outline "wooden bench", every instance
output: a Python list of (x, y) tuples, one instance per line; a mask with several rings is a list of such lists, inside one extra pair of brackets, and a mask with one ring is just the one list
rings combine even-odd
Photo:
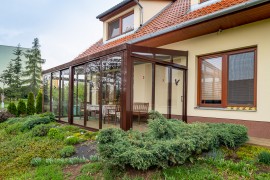
[(149, 103), (143, 103), (137, 102), (133, 104), (133, 115), (138, 116), (138, 121), (140, 125), (141, 116), (145, 116), (147, 119), (148, 115)]

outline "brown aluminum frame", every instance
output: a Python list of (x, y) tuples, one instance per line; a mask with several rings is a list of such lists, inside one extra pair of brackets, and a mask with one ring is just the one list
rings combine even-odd
[[(83, 58), (75, 60), (59, 66), (50, 69), (42, 72), (42, 74), (51, 73), (50, 104), (50, 109), (52, 112), (52, 73), (59, 72), (59, 81), (61, 76), (61, 71), (69, 68), (70, 72), (69, 81), (69, 102), (68, 109), (69, 107), (68, 120), (68, 124), (73, 124), (73, 105), (74, 75), (74, 68), (81, 65), (85, 68), (87, 63), (99, 60), (100, 62), (100, 66), (102, 66), (102, 59), (117, 55), (122, 52), (121, 75), (122, 81), (120, 97), (121, 105), (121, 114), (120, 127), (124, 130), (129, 130), (132, 126), (132, 114), (133, 88), (132, 84), (133, 72), (133, 63), (132, 58), (136, 57), (152, 63), (152, 68), (155, 68), (151, 75), (154, 77), (156, 72), (155, 65), (162, 65), (170, 69), (174, 68), (176, 69), (180, 69), (184, 71), (184, 83), (185, 85), (183, 91), (184, 91), (183, 114), (184, 114), (183, 119), (185, 122), (187, 118), (187, 81), (188, 51), (179, 51), (166, 49), (154, 48), (138, 46), (128, 44), (124, 44), (105, 50)], [(187, 66), (183, 66), (172, 62), (168, 62), (150, 58), (148, 58), (138, 55), (132, 54), (132, 52), (146, 52), (154, 54), (165, 54), (173, 56), (185, 56), (187, 59)], [(100, 111), (99, 116), (99, 128), (102, 129), (102, 115)], [(97, 131), (97, 129), (89, 127), (76, 125), (90, 130)], [(99, 99), (99, 104), (102, 109), (102, 104), (101, 102), (102, 98), (101, 94), (100, 94)], [(152, 100), (152, 106), (154, 109), (155, 100), (155, 96)], [(84, 119), (84, 126), (86, 123), (86, 112), (85, 110)], [(102, 92), (102, 85), (101, 85), (99, 93), (103, 93)], [(102, 76), (102, 67), (101, 69), (101, 78)], [(59, 89), (59, 95), (60, 93), (60, 88)], [(61, 104), (59, 102), (58, 106)], [(156, 94), (152, 94), (152, 96)], [(60, 95), (59, 100), (60, 102)]]
[[(199, 107), (211, 107), (224, 108), (232, 106), (235, 107), (257, 107), (257, 47), (250, 47), (248, 48), (244, 48), (236, 50), (227, 51), (214, 54), (205, 56), (199, 56), (198, 59), (198, 68), (197, 73), (198, 71), (198, 76), (197, 87), (198, 85), (197, 94), (197, 103)], [(246, 52), (254, 52), (254, 96), (253, 105), (237, 104), (229, 104), (227, 99), (228, 95), (228, 61), (228, 56), (235, 54), (244, 53)], [(222, 95), (221, 100), (221, 104), (205, 104), (201, 103), (201, 64), (203, 60), (210, 58), (214, 58), (215, 57), (221, 57), (222, 59), (222, 87), (221, 91)]]
[[(111, 21), (107, 23), (108, 27), (107, 28), (107, 34), (108, 32), (107, 37), (108, 41), (109, 40), (122, 35), (132, 31), (134, 30), (134, 26), (132, 30), (127, 31), (123, 33), (122, 29), (123, 27), (123, 19), (133, 14), (134, 16), (134, 11), (130, 11), (132, 12), (129, 12)], [(110, 24), (114, 22), (117, 22), (115, 21), (119, 21), (119, 34), (115, 35), (116, 36), (109, 37)], [(133, 23), (134, 25), (134, 20)]]

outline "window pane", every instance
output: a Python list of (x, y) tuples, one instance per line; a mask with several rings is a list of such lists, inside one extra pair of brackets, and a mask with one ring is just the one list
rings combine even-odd
[(73, 105), (74, 103), (73, 110), (73, 123), (75, 124), (84, 126), (84, 115), (85, 109), (84, 104), (84, 100), (85, 94), (84, 96), (85, 84), (85, 72), (84, 70), (85, 66), (83, 65), (74, 68), (74, 95), (73, 99), (74, 97)]
[(61, 95), (60, 106), (60, 120), (63, 121), (68, 122), (68, 111), (69, 89), (69, 69), (68, 69), (61, 72), (61, 77), (60, 82), (61, 86), (60, 91)]
[(119, 20), (115, 20), (117, 21), (114, 21), (110, 23), (109, 23), (108, 27), (109, 25), (109, 33), (108, 31), (109, 38), (112, 38), (120, 34), (120, 29)]
[(60, 81), (59, 80), (60, 72), (56, 72), (52, 73), (52, 111), (55, 115), (57, 119), (59, 116), (59, 89), (60, 83), (59, 85)]
[(43, 85), (44, 101), (44, 112), (49, 112), (50, 110), (50, 95), (51, 79), (51, 74), (47, 74), (43, 76)]
[(222, 100), (222, 73), (222, 57), (219, 57), (215, 58), (211, 58), (203, 60), (201, 66), (201, 103), (204, 104), (221, 104)]
[(134, 28), (134, 14), (132, 14), (128, 16), (124, 18), (123, 18), (122, 22), (123, 20), (122, 24), (123, 22), (122, 27), (122, 33), (128, 32), (133, 30)]
[(246, 52), (248, 53), (244, 53), (232, 55), (229, 56), (228, 74), (228, 103), (230, 104), (249, 105), (253, 105), (254, 101), (254, 52)]

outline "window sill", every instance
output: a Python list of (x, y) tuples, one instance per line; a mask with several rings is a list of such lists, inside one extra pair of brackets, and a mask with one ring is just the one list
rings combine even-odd
[(194, 107), (194, 109), (201, 110), (210, 110), (225, 111), (230, 111), (245, 112), (257, 112), (257, 109), (247, 110), (243, 109), (239, 109), (238, 107), (238, 109), (228, 108), (222, 108), (208, 107)]

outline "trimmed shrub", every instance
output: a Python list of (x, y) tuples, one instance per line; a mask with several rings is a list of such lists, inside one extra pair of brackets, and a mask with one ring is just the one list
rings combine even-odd
[(54, 113), (50, 112), (46, 112), (42, 114), (37, 115), (40, 117), (50, 117), (48, 118), (52, 121), (50, 122), (53, 122), (55, 121), (55, 117)]
[(26, 130), (30, 130), (34, 128), (36, 126), (40, 124), (48, 124), (52, 121), (48, 118), (50, 117), (39, 117), (41, 118), (36, 118), (30, 119), (25, 122), (22, 127), (22, 131)]
[(261, 152), (258, 156), (258, 158), (259, 162), (269, 165), (270, 165), (270, 153), (266, 151)]
[(60, 152), (60, 156), (63, 157), (63, 158), (73, 156), (71, 155), (75, 154), (75, 148), (72, 146), (65, 146)]
[(38, 114), (42, 113), (42, 98), (43, 96), (41, 91), (40, 90), (36, 98), (36, 113)]
[(229, 148), (233, 148), (238, 147), (245, 143), (248, 139), (247, 129), (246, 127), (242, 125), (230, 124), (221, 123), (215, 124), (209, 123), (208, 125), (213, 134), (215, 138), (214, 142), (215, 146), (219, 146), (224, 145)]
[(5, 121), (10, 118), (15, 117), (14, 115), (9, 112), (0, 112), (0, 123), (4, 122)]
[[(221, 124), (215, 126), (202, 123), (187, 124), (177, 120), (169, 120), (165, 118), (160, 114), (153, 111), (150, 117), (147, 132), (143, 133), (131, 130), (127, 132), (120, 129), (107, 129), (101, 131), (97, 138), (98, 150), (101, 159), (112, 166), (123, 167), (130, 166), (136, 169), (142, 170), (146, 170), (152, 167), (157, 167), (166, 168), (169, 166), (183, 164), (188, 160), (192, 161), (194, 155), (200, 154), (204, 151), (208, 151), (216, 147), (224, 144), (230, 147), (234, 147), (245, 142), (247, 139), (243, 137), (247, 134), (247, 129), (242, 126), (235, 125)], [(221, 133), (221, 135), (216, 133), (222, 131), (226, 131)], [(231, 137), (224, 134), (233, 134)]]
[(10, 103), (7, 108), (9, 113), (13, 114), (13, 115), (17, 116), (17, 109), (15, 104), (14, 103)]
[(27, 106), (27, 115), (31, 115), (35, 114), (35, 104), (34, 95), (31, 91), (28, 95)]
[(26, 115), (26, 105), (24, 101), (23, 100), (19, 100), (17, 108), (18, 112), (18, 116), (22, 115)]
[(41, 136), (46, 136), (48, 133), (51, 127), (51, 126), (46, 125), (44, 124), (40, 124), (42, 125), (35, 126), (32, 130), (32, 135), (34, 136), (43, 137)]
[(48, 137), (52, 139), (63, 140), (64, 138), (64, 134), (57, 128), (51, 128), (48, 133)]
[(78, 137), (74, 136), (70, 136), (65, 139), (65, 144), (70, 145), (74, 145), (80, 143), (80, 139)]

